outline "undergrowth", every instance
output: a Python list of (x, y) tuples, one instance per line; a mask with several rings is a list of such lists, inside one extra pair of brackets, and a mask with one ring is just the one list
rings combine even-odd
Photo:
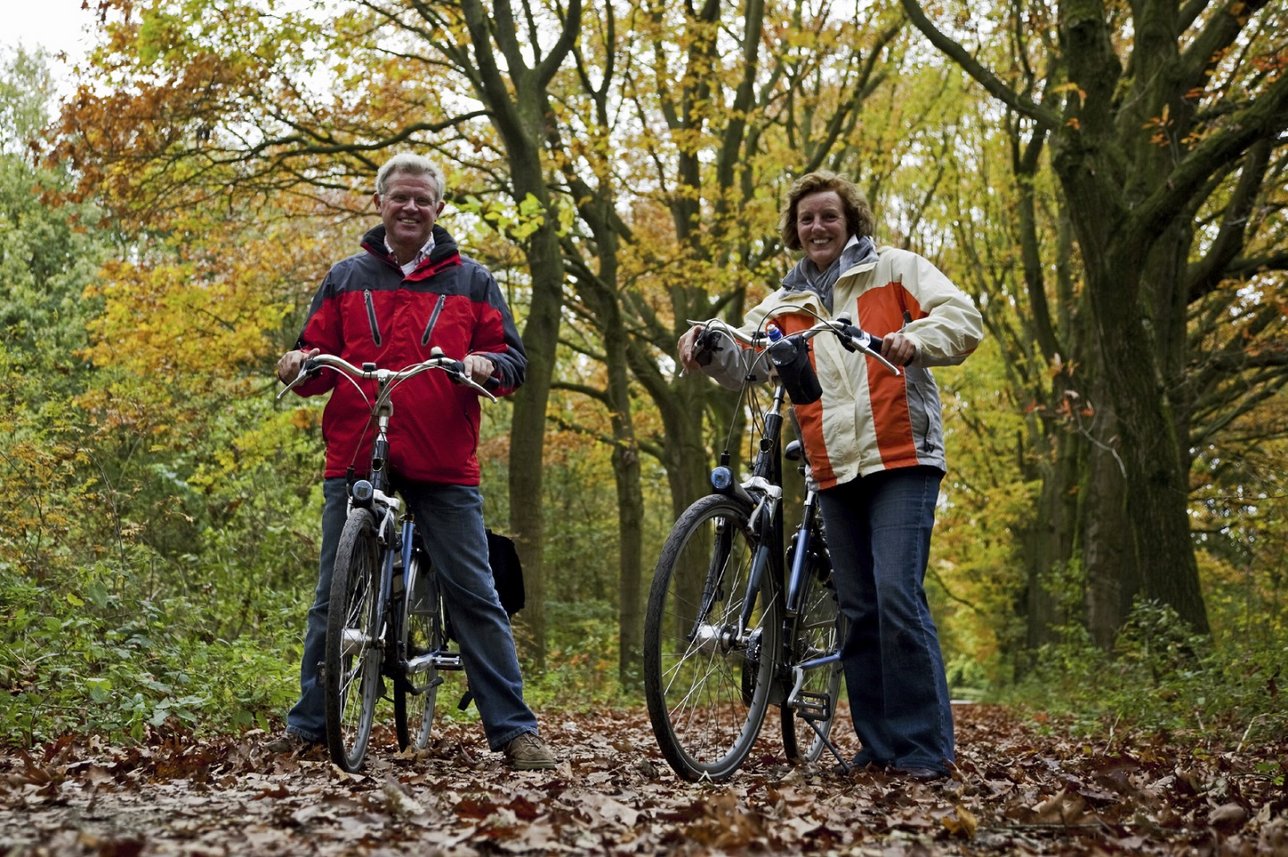
[(1021, 708), (1045, 722), (1087, 737), (1108, 738), (1128, 731), (1198, 735), (1236, 749), (1249, 743), (1288, 737), (1288, 709), (1281, 695), (1280, 683), (1288, 680), (1288, 636), (1281, 632), (1255, 635), (1232, 633), (1210, 637), (1192, 633), (1169, 607), (1148, 603), (1137, 605), (1110, 652), (1094, 645), (1082, 627), (1064, 628), (1061, 642), (1040, 648), (1033, 668), (1017, 684), (996, 690), (995, 700)]
[[(0, 745), (31, 747), (67, 734), (99, 734), (111, 740), (140, 739), (152, 729), (167, 724), (197, 734), (234, 733), (252, 729), (277, 730), (297, 693), (301, 635), (309, 593), (304, 589), (260, 589), (252, 603), (228, 603), (208, 591), (147, 592), (138, 580), (101, 566), (55, 580), (34, 581), (0, 562), (0, 601), (6, 608), (0, 634)], [(1097, 648), (1080, 628), (1065, 628), (1062, 642), (1039, 650), (1035, 664), (1022, 681), (986, 692), (986, 697), (1027, 711), (1050, 728), (1095, 738), (1142, 731), (1199, 735), (1234, 747), (1288, 736), (1288, 710), (1279, 694), (1288, 651), (1286, 636), (1231, 634), (1208, 637), (1189, 633), (1169, 610), (1153, 605), (1138, 606), (1111, 653)], [(546, 669), (524, 662), (525, 696), (536, 713), (642, 705), (638, 676), (630, 675), (625, 689), (618, 677), (617, 614), (611, 603), (549, 604)], [(476, 709), (457, 710), (464, 677), (450, 674), (438, 701), (442, 717), (475, 721)], [(522, 620), (516, 624), (521, 656), (532, 652)], [(385, 701), (380, 722), (392, 721), (391, 707)]]
[[(298, 692), (298, 669), (305, 615), (312, 588), (258, 589), (250, 602), (219, 587), (200, 587), (184, 592), (154, 592), (138, 576), (122, 574), (106, 565), (50, 575), (38, 583), (8, 563), (0, 563), (0, 603), (5, 604), (5, 622), (0, 625), (0, 745), (31, 748), (68, 734), (101, 735), (111, 740), (140, 740), (156, 727), (171, 726), (196, 735), (279, 729)], [(547, 669), (539, 672), (531, 663), (524, 663), (525, 695), (534, 711), (637, 704), (640, 697), (622, 693), (617, 677), (616, 612), (608, 603), (550, 606)], [(456, 720), (478, 720), (476, 707), (457, 708), (465, 689), (464, 675), (447, 673), (439, 699), (439, 716)], [(377, 722), (393, 722), (392, 704), (382, 700)], [(521, 621), (516, 624), (521, 655), (530, 650)]]

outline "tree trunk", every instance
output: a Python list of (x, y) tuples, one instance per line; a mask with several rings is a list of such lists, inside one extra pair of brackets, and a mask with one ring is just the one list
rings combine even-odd
[[(546, 650), (543, 493), (543, 465), (546, 411), (553, 374), (563, 298), (564, 273), (557, 210), (548, 187), (542, 157), (548, 124), (552, 118), (547, 86), (574, 45), (579, 34), (581, 0), (571, 0), (556, 42), (538, 54), (531, 66), (525, 64), (529, 46), (521, 44), (521, 24), (508, 2), (485, 9), (479, 0), (462, 0), (461, 7), (473, 50), (472, 58), (457, 51), (457, 62), (466, 68), (505, 146), (514, 201), (537, 199), (544, 217), (524, 247), (531, 280), (531, 301), (522, 334), (529, 362), (525, 383), (515, 396), (509, 477), (511, 526), (530, 592), (525, 618), (531, 629), (534, 648), (531, 654), (539, 669), (544, 669)], [(505, 60), (499, 63), (493, 45), (495, 40)]]
[[(1098, 408), (1090, 428), (1092, 440), (1088, 447), (1088, 460), (1080, 491), (1080, 554), (1085, 576), (1087, 625), (1092, 641), (1104, 650), (1111, 650), (1118, 631), (1126, 620), (1136, 593), (1140, 591), (1141, 581), (1132, 548), (1132, 532), (1125, 524), (1128, 515), (1124, 466), (1116, 449), (1116, 427), (1109, 408)], [(1102, 402), (1106, 394), (1097, 389), (1090, 398), (1094, 402)]]

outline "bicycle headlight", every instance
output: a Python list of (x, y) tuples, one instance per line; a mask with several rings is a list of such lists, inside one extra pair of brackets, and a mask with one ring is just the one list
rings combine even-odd
[(712, 487), (718, 492), (725, 492), (733, 485), (733, 474), (730, 468), (725, 466), (717, 466), (711, 471), (710, 480)]
[(371, 482), (367, 480), (359, 480), (354, 482), (351, 491), (351, 498), (355, 504), (364, 505), (370, 504), (374, 496), (374, 488)]

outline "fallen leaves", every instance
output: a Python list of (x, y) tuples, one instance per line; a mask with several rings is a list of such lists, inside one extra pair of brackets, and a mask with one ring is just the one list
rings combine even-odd
[[(1058, 725), (1024, 723), (1003, 708), (973, 705), (957, 708), (959, 757), (953, 779), (928, 785), (869, 770), (844, 778), (831, 772), (831, 757), (807, 767), (787, 766), (773, 730), (767, 729), (744, 771), (724, 785), (688, 784), (675, 777), (658, 753), (643, 709), (545, 717), (545, 735), (563, 759), (555, 771), (513, 773), (485, 746), (477, 724), (445, 723), (427, 753), (397, 753), (390, 731), (378, 728), (364, 771), (343, 773), (320, 754), (270, 755), (261, 750), (262, 733), (205, 740), (159, 730), (142, 744), (115, 748), (94, 740), (64, 738), (31, 752), (15, 751), (0, 761), (0, 852), (15, 857), (46, 855), (181, 855), (340, 854), (376, 857), (410, 851), (451, 854), (726, 854), (816, 852), (883, 854), (1068, 853), (1251, 854), (1288, 852), (1288, 794), (1284, 787), (1288, 742), (1233, 751), (1196, 739), (1116, 741), (1112, 754), (1058, 735)], [(838, 730), (842, 754), (858, 749), (849, 726)]]

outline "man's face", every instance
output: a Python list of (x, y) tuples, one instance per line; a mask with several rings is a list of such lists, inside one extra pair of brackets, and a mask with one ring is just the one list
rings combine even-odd
[(427, 241), (437, 218), (443, 207), (443, 202), (437, 198), (436, 185), (428, 175), (414, 175), (403, 173), (397, 173), (387, 179), (386, 193), (375, 195), (375, 201), (386, 229), (387, 241), (402, 262), (410, 261)]

